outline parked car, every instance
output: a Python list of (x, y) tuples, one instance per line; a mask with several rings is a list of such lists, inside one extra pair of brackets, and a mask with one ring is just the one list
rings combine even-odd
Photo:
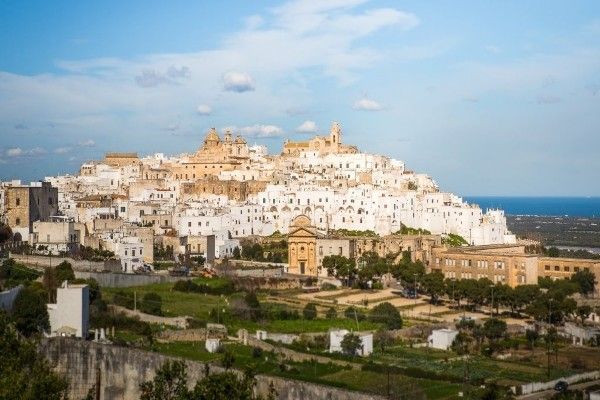
[(559, 392), (563, 392), (567, 391), (568, 387), (568, 382), (567, 382), (563, 380), (559, 380), (555, 385), (554, 389)]

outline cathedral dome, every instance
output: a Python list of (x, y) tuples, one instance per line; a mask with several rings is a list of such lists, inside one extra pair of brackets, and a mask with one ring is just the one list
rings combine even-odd
[(220, 138), (215, 128), (211, 128), (205, 139), (205, 144), (217, 144), (220, 142)]

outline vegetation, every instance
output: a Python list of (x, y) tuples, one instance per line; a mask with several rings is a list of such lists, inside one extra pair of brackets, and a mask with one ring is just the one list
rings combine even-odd
[[(141, 400), (259, 400), (263, 398), (254, 395), (255, 380), (250, 372), (241, 377), (231, 371), (217, 374), (209, 374), (201, 380), (197, 381), (193, 389), (189, 390), (187, 386), (188, 380), (185, 363), (179, 361), (168, 361), (158, 370), (154, 379), (141, 384)], [(275, 394), (273, 390), (267, 399), (274, 399)]]
[(17, 330), (23, 335), (28, 337), (41, 334), (49, 331), (50, 327), (46, 303), (46, 293), (41, 287), (31, 285), (22, 289), (15, 299), (11, 316)]
[(19, 285), (20, 284), (27, 284), (38, 278), (41, 274), (34, 270), (26, 267), (25, 265), (18, 263), (13, 259), (5, 259), (0, 266), (0, 287), (11, 288)]
[(428, 230), (419, 228), (415, 228), (409, 227), (403, 224), (401, 224), (401, 229), (394, 234), (399, 235), (397, 234), (406, 235), (429, 235), (432, 233)]
[(38, 353), (35, 342), (22, 338), (4, 313), (0, 312), (0, 360), (0, 398), (7, 399), (35, 400), (39, 399), (58, 400), (67, 400), (68, 383), (66, 379), (52, 371), (46, 360)]
[(352, 333), (347, 333), (342, 340), (341, 343), (342, 352), (347, 355), (355, 356), (362, 347), (362, 342), (359, 336)]
[(458, 247), (470, 244), (461, 236), (456, 234), (449, 233), (444, 237), (442, 239), (442, 244), (444, 244), (451, 247)]
[(372, 308), (369, 314), (369, 320), (372, 322), (384, 324), (388, 329), (398, 329), (402, 328), (403, 322), (401, 315), (398, 311), (393, 305), (388, 302), (383, 302)]
[(316, 304), (314, 303), (307, 303), (303, 310), (303, 317), (308, 320), (312, 320), (316, 318), (317, 316), (317, 311)]
[(345, 237), (378, 237), (378, 236), (374, 231), (370, 230), (354, 230), (342, 229), (338, 229), (336, 230), (332, 230), (331, 233), (332, 236)]
[(144, 295), (140, 303), (139, 310), (145, 313), (159, 316), (162, 315), (162, 300), (161, 296), (153, 292), (149, 292)]

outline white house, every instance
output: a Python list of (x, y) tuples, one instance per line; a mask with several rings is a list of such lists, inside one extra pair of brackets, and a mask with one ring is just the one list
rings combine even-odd
[(450, 329), (441, 329), (433, 330), (431, 335), (428, 338), (428, 345), (433, 348), (443, 350), (447, 350), (451, 347), (454, 340), (458, 334), (457, 330)]
[[(345, 336), (352, 332), (345, 329), (331, 329), (329, 332), (329, 345), (330, 343), (329, 351), (330, 353), (339, 352), (343, 352), (341, 344)], [(373, 335), (370, 333), (358, 333), (353, 333), (361, 339), (361, 347), (358, 349), (357, 354), (362, 356), (366, 356), (370, 355), (373, 351)]]
[(205, 342), (205, 348), (209, 353), (213, 353), (217, 352), (220, 346), (220, 340), (217, 338), (207, 338)]
[(88, 333), (89, 325), (89, 289), (87, 285), (74, 285), (64, 281), (61, 287), (57, 288), (57, 302), (54, 304), (47, 304), (50, 324), (50, 336), (74, 336), (82, 338), (86, 338)]

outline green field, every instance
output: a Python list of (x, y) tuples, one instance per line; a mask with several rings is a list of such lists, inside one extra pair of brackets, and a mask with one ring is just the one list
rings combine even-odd
[[(382, 395), (388, 394), (388, 378), (387, 374), (352, 369), (331, 363), (327, 364), (309, 361), (303, 362), (284, 361), (274, 354), (263, 351), (260, 357), (253, 357), (251, 347), (237, 344), (225, 344), (224, 347), (233, 353), (235, 358), (234, 368), (243, 370), (250, 367), (255, 373), (277, 376), (311, 382), (353, 390)], [(412, 398), (445, 399), (455, 399), (462, 385), (424, 379), (420, 379), (391, 374), (389, 378), (389, 387), (390, 393), (410, 394)], [(210, 354), (204, 348), (204, 344), (200, 342), (196, 343), (178, 342), (179, 343), (155, 344), (156, 351), (168, 355), (175, 356), (202, 362), (219, 363), (222, 355), (218, 353)]]
[[(258, 322), (233, 317), (229, 310), (229, 304), (231, 300), (242, 297), (243, 293), (235, 293), (229, 296), (221, 296), (198, 293), (186, 293), (173, 290), (173, 284), (168, 283), (124, 288), (102, 288), (102, 296), (111, 303), (115, 294), (119, 292), (135, 292), (138, 302), (143, 298), (144, 294), (152, 292), (162, 296), (162, 311), (165, 316), (188, 316), (203, 321), (208, 321), (211, 309), (219, 309), (219, 320), (227, 326), (231, 334), (235, 334), (237, 329), (244, 328), (252, 332), (258, 329), (266, 330), (270, 332), (289, 333), (325, 332), (331, 327), (357, 330), (356, 321), (347, 318), (306, 320), (301, 318), (296, 320), (284, 320), (270, 319)], [(222, 286), (226, 281), (218, 278), (212, 279), (196, 278), (193, 282), (207, 284), (214, 287)], [(362, 320), (358, 326), (359, 330), (375, 330), (381, 325)], [(264, 303), (262, 308), (273, 307), (278, 309), (285, 308), (290, 310), (297, 309), (297, 307), (291, 307), (280, 304)]]

